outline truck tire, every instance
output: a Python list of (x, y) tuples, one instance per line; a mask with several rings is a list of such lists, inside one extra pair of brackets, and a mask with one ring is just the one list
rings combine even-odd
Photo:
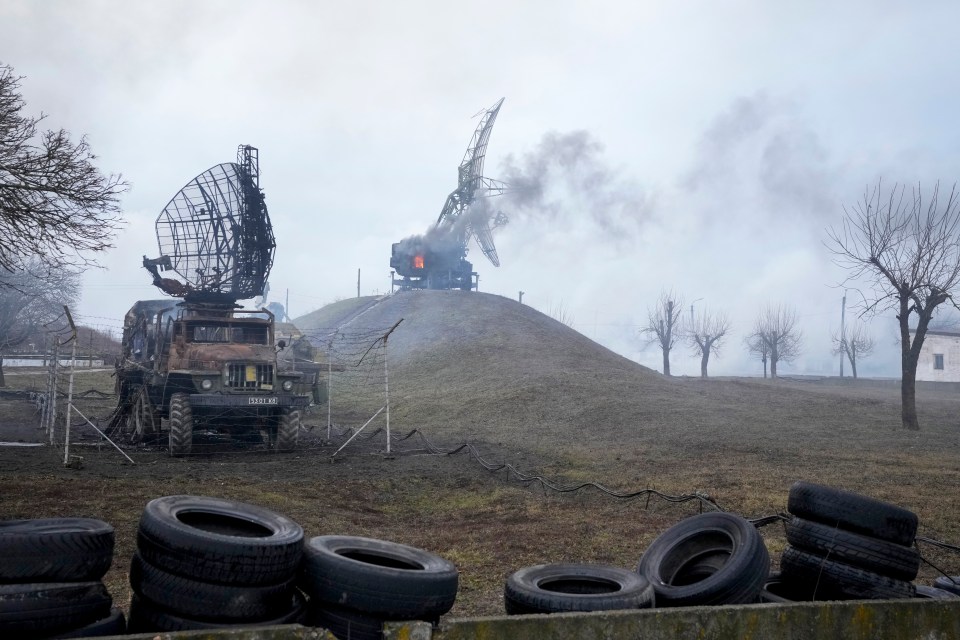
[(290, 606), (295, 576), (291, 575), (286, 581), (278, 584), (261, 586), (223, 585), (188, 578), (167, 572), (144, 561), (136, 551), (131, 560), (129, 580), (134, 593), (164, 609), (186, 617), (212, 621), (235, 622), (270, 619), (283, 614)]
[(137, 541), (140, 556), (152, 565), (171, 573), (196, 580), (227, 585), (259, 586), (283, 583), (295, 574), (303, 553), (303, 532), (301, 526), (284, 516), (261, 507), (223, 499), (182, 495), (157, 498), (147, 504), (140, 518)]
[(913, 583), (884, 576), (798, 549), (788, 545), (781, 556), (781, 572), (784, 577), (815, 590), (814, 595), (815, 600), (836, 599), (893, 599), (914, 598), (916, 591)]
[(948, 591), (960, 595), (960, 576), (941, 576), (936, 578), (933, 586), (936, 588)]
[(459, 578), (457, 568), (446, 559), (424, 550), (388, 541), (352, 536), (327, 535), (311, 538), (305, 546), (300, 586), (311, 598), (311, 605), (322, 609), (325, 604), (333, 604), (363, 613), (396, 620), (435, 619), (449, 611), (455, 602)]
[(106, 522), (89, 518), (47, 518), (41, 519), (0, 521), (0, 583), (69, 582), (81, 582), (101, 579), (111, 565), (114, 546), (114, 528)]
[(54, 636), (53, 640), (124, 635), (126, 632), (126, 619), (122, 611), (115, 607), (111, 609), (110, 615), (87, 625), (64, 632)]
[(920, 554), (916, 549), (851, 532), (829, 525), (814, 522), (794, 516), (786, 525), (786, 540), (795, 547), (804, 550), (870, 571), (902, 580), (911, 581), (916, 578), (920, 565)]
[(337, 638), (348, 638), (352, 640), (383, 640), (383, 618), (358, 612), (328, 604), (321, 604), (317, 607), (308, 607), (307, 625), (326, 629)]
[(171, 395), (169, 410), (169, 451), (171, 456), (180, 457), (191, 454), (193, 434), (193, 421), (192, 410), (187, 393), (178, 392)]
[[(737, 515), (724, 512), (713, 512), (689, 517), (670, 528), (655, 539), (641, 557), (638, 570), (654, 586), (657, 607), (735, 604), (755, 602), (769, 576), (770, 558), (762, 538), (756, 528), (747, 520)], [(726, 556), (723, 563), (717, 561)]]
[(18, 584), (0, 585), (0, 637), (8, 638), (45, 637), (89, 624), (109, 616), (111, 609), (112, 599), (101, 582), (97, 581), (82, 582)]
[(127, 634), (163, 631), (199, 630), (224, 628), (241, 630), (245, 628), (301, 623), (305, 614), (305, 603), (303, 595), (298, 590), (293, 590), (285, 611), (278, 617), (241, 623), (231, 622), (212, 622), (186, 617), (163, 609), (148, 600), (134, 594), (131, 598)]
[(792, 515), (855, 532), (904, 546), (911, 546), (916, 535), (918, 520), (916, 514), (897, 506), (860, 494), (828, 486), (798, 480), (789, 490), (788, 510)]
[(505, 610), (508, 615), (571, 612), (582, 612), (650, 608), (654, 603), (654, 590), (646, 578), (635, 572), (615, 567), (584, 564), (551, 564), (532, 566), (518, 570), (508, 577), (504, 588)]
[(301, 423), (301, 415), (299, 409), (285, 408), (281, 410), (278, 422), (277, 433), (275, 445), (276, 452), (288, 452), (293, 451), (296, 447), (298, 440)]

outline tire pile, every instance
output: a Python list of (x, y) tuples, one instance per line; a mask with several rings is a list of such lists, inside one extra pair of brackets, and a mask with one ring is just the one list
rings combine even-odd
[(705, 513), (683, 520), (659, 535), (642, 555), (636, 572), (600, 565), (555, 564), (530, 566), (512, 574), (503, 587), (507, 615), (663, 607), (854, 599), (960, 598), (960, 576), (938, 578), (932, 587), (913, 585), (922, 560), (914, 544), (918, 523), (917, 515), (905, 509), (863, 495), (803, 481), (792, 485), (787, 503), (791, 518), (785, 525), (788, 544), (780, 559), (781, 571), (770, 573), (771, 559), (761, 536), (754, 524), (738, 515), (724, 512)]
[(338, 638), (353, 640), (380, 640), (383, 636), (383, 621), (423, 620), (435, 623), (453, 607), (458, 589), (458, 571), (451, 562), (424, 550), (392, 542), (361, 537), (329, 535), (314, 537), (306, 544), (299, 585), (310, 597), (308, 625), (326, 628)]
[(797, 482), (790, 488), (788, 510), (792, 517), (786, 525), (787, 545), (781, 558), (781, 579), (800, 600), (847, 599), (891, 599), (912, 598), (916, 596), (916, 588), (912, 581), (916, 578), (920, 564), (920, 554), (913, 546), (918, 524), (917, 516), (908, 510), (859, 494), (809, 482)]
[(113, 561), (114, 528), (101, 520), (82, 518), (50, 518), (43, 519), (0, 521), (0, 636), (7, 638), (75, 638), (123, 634), (126, 625), (122, 612), (112, 606), (112, 599), (101, 580)]
[(222, 499), (190, 496), (167, 496), (148, 502), (139, 522), (136, 552), (131, 560), (130, 583), (134, 593), (130, 603), (129, 632), (170, 631), (268, 625), (301, 622), (306, 604), (295, 583), (303, 548), (303, 531), (299, 525), (286, 517), (256, 506)]

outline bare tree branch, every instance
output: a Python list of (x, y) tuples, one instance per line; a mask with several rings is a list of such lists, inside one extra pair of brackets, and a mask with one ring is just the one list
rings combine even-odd
[(50, 268), (96, 264), (85, 254), (101, 252), (112, 247), (110, 240), (122, 224), (119, 197), (128, 187), (120, 175), (103, 175), (92, 162), (96, 160), (85, 137), (75, 145), (65, 130), (39, 132), (38, 127), (44, 116), (37, 118), (21, 115), (24, 103), (19, 91), (20, 78), (14, 75), (11, 67), (0, 64), (0, 269), (15, 271), (28, 259), (38, 259)]

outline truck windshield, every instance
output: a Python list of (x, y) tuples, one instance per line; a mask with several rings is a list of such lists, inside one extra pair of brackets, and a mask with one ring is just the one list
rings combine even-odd
[(186, 336), (189, 342), (212, 343), (235, 343), (258, 344), (264, 345), (268, 343), (268, 334), (267, 327), (261, 326), (239, 326), (204, 324), (196, 324), (189, 326)]

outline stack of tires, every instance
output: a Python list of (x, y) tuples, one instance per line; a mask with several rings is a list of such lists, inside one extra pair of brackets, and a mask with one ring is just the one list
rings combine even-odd
[(788, 545), (781, 556), (781, 578), (801, 600), (844, 599), (894, 599), (915, 597), (917, 591), (911, 581), (916, 578), (920, 563), (919, 553), (913, 546), (918, 524), (917, 516), (906, 509), (855, 493), (822, 485), (802, 481), (794, 484), (789, 491), (788, 510), (792, 516), (786, 527)]
[(422, 620), (436, 623), (454, 604), (458, 587), (458, 571), (452, 563), (428, 551), (388, 541), (352, 536), (327, 535), (311, 538), (305, 546), (299, 585), (309, 597), (308, 625), (326, 628), (341, 640), (380, 640), (383, 635), (383, 621)]
[(591, 564), (548, 564), (532, 566), (518, 570), (508, 577), (504, 590), (505, 610), (508, 615), (601, 611), (649, 608), (654, 607), (654, 589), (647, 579), (635, 572), (616, 567)]
[(114, 540), (114, 528), (101, 520), (85, 518), (52, 518), (44, 519), (0, 521), (0, 638), (76, 638), (123, 634), (126, 626), (122, 612), (112, 606), (112, 599), (101, 580), (112, 563)]
[(171, 631), (280, 624), (300, 622), (305, 609), (304, 598), (294, 585), (303, 547), (303, 532), (299, 525), (286, 517), (257, 506), (222, 499), (181, 495), (158, 498), (147, 504), (139, 523), (136, 552), (131, 560), (130, 583), (133, 590), (129, 619), (129, 632)]

